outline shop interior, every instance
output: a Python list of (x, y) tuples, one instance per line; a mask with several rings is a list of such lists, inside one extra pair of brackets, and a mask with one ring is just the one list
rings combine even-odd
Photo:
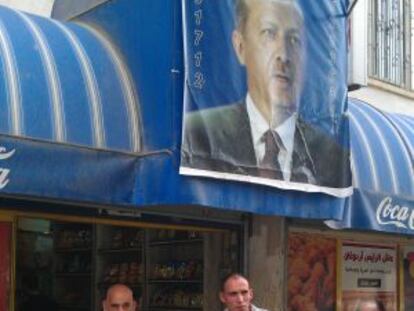
[(89, 310), (102, 310), (102, 300), (108, 287), (115, 283), (124, 283), (132, 288), (141, 310), (149, 311), (168, 310), (207, 310), (206, 306), (219, 308), (217, 296), (221, 278), (226, 274), (233, 271), (240, 271), (242, 259), (240, 230), (221, 228), (183, 228), (172, 224), (155, 226), (146, 224), (126, 225), (118, 222), (110, 223), (100, 223), (76, 222), (23, 217), (18, 217), (16, 229), (15, 282), (15, 311), (24, 310), (25, 304), (30, 303), (33, 295), (38, 295), (51, 304), (56, 304), (59, 310), (84, 311)]

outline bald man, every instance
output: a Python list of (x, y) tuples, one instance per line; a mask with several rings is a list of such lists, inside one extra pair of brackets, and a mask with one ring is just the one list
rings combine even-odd
[(128, 286), (121, 284), (115, 284), (107, 289), (106, 297), (103, 301), (102, 305), (104, 311), (137, 311), (137, 304), (134, 299), (132, 290)]

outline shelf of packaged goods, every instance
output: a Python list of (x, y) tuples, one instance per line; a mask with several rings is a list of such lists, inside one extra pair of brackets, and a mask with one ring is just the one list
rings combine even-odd
[(98, 252), (100, 254), (118, 254), (127, 253), (142, 252), (143, 249), (140, 247), (138, 248), (131, 248), (113, 249), (108, 249), (102, 248), (104, 249), (99, 249)]
[[(123, 283), (129, 287), (134, 289), (141, 288), (145, 285), (144, 284), (143, 282), (135, 283), (132, 284), (127, 282), (121, 282), (122, 283)], [(117, 281), (113, 282), (100, 282), (97, 284), (98, 288), (107, 288), (112, 285), (118, 283), (120, 283)]]
[(58, 272), (54, 275), (58, 278), (87, 278), (91, 277), (91, 273), (89, 272)]
[(61, 253), (82, 253), (91, 252), (92, 250), (90, 247), (88, 248), (55, 248), (54, 252), (58, 254)]
[(59, 310), (82, 311), (90, 310), (90, 305), (82, 304), (84, 305), (76, 304), (75, 302), (71, 303), (69, 303), (63, 302), (65, 303), (58, 303), (59, 307)]
[(189, 280), (173, 279), (149, 279), (148, 283), (151, 284), (169, 284), (173, 283), (186, 284), (202, 284), (203, 282), (202, 280), (198, 279)]
[(153, 247), (154, 246), (166, 246), (170, 245), (189, 244), (195, 244), (202, 243), (204, 239), (200, 239), (196, 238), (198, 239), (186, 239), (168, 240), (159, 240), (151, 241), (149, 244), (149, 246)]

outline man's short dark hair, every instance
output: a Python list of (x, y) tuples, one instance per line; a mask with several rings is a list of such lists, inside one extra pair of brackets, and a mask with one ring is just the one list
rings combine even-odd
[(221, 291), (224, 292), (225, 288), (225, 283), (226, 285), (227, 281), (233, 278), (242, 278), (248, 281), (247, 277), (240, 273), (234, 272), (232, 272), (223, 277), (221, 281)]

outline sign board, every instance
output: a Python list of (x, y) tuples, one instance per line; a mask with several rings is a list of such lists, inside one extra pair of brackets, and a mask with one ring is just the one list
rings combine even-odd
[(342, 288), (342, 311), (362, 310), (369, 307), (376, 306), (377, 309), (373, 308), (371, 310), (397, 310), (397, 250), (396, 246), (390, 245), (374, 245), (361, 243), (347, 242), (343, 242), (341, 254), (342, 261), (341, 266)]

